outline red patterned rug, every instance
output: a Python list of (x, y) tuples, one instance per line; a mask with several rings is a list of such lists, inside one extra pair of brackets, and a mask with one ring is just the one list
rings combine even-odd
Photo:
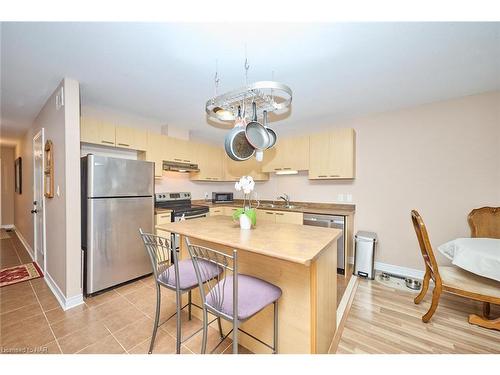
[(2, 287), (38, 278), (43, 277), (43, 274), (35, 262), (24, 264), (16, 266), (3, 269), (0, 270), (0, 287)]

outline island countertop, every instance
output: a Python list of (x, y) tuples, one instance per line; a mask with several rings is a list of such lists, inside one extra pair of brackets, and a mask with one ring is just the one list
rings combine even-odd
[(249, 230), (243, 230), (239, 228), (239, 224), (234, 222), (231, 218), (222, 216), (214, 216), (212, 217), (174, 222), (157, 225), (157, 229), (180, 234), (185, 236), (240, 249), (271, 257), (305, 265), (309, 265), (326, 248), (342, 234), (338, 229), (280, 223), (258, 222), (256, 226)]

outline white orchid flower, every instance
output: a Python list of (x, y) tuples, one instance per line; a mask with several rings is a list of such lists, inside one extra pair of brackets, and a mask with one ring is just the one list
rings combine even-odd
[(237, 191), (241, 191), (242, 187), (242, 184), (240, 182), (236, 182), (235, 185), (236, 192)]

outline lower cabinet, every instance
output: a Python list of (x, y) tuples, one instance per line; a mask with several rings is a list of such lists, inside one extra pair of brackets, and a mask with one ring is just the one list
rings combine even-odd
[[(165, 224), (171, 222), (171, 212), (169, 211), (165, 211), (167, 212), (163, 212), (155, 214), (155, 226), (158, 225)], [(155, 234), (158, 236), (164, 237), (165, 238), (170, 239), (170, 237), (171, 233), (167, 231), (159, 229), (155, 229)]]
[(221, 216), (225, 215), (224, 208), (225, 207), (210, 207), (209, 210), (210, 216)]
[(268, 210), (264, 210), (258, 209), (257, 212), (257, 222), (263, 222), (284, 223), (302, 225), (303, 223), (303, 214), (299, 212), (288, 212)]

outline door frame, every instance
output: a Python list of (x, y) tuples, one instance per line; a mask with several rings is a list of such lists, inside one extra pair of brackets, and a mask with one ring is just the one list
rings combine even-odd
[[(41, 157), (42, 161), (42, 180), (40, 188), (42, 189), (41, 195), (42, 197), (42, 213), (41, 211), (42, 219), (42, 236), (43, 238), (42, 243), (43, 249), (42, 253), (44, 254), (43, 261), (43, 273), (46, 273), (47, 256), (46, 247), (46, 225), (45, 204), (44, 185), (43, 172), (45, 167), (45, 163), (44, 142), (45, 141), (44, 128), (42, 128), (33, 136), (32, 143), (32, 152), (33, 174), (33, 201), (37, 200), (36, 191), (36, 181), (35, 154), (35, 141), (37, 138), (41, 138), (42, 149), (42, 153)], [(33, 234), (34, 242), (33, 242), (35, 262), (40, 266), (38, 261), (37, 240), (37, 224), (36, 215), (41, 213), (36, 213), (38, 214), (33, 215)]]

